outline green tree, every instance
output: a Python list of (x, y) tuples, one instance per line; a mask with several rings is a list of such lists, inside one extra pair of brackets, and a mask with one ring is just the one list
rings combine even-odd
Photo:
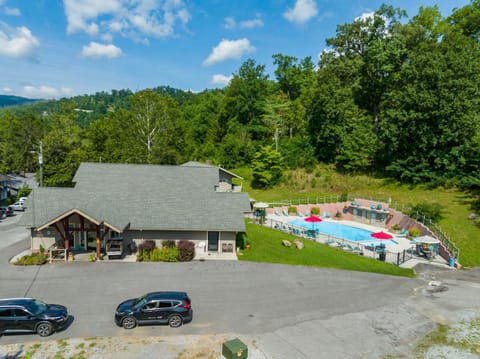
[(277, 184), (281, 180), (283, 168), (283, 160), (281, 154), (273, 149), (272, 146), (262, 146), (256, 154), (253, 160), (253, 177), (252, 186), (258, 188), (267, 188)]

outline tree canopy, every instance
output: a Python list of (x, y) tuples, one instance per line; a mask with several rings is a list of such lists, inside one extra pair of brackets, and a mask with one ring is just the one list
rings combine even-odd
[(194, 93), (164, 86), (140, 91), (119, 90), (6, 108), (0, 112), (0, 172), (39, 170), (35, 153), (41, 141), (45, 148), (45, 185), (69, 185), (76, 167), (82, 161), (170, 164), (178, 164), (189, 160), (210, 161), (228, 168), (247, 165), (256, 168), (258, 186), (267, 186), (277, 181), (278, 168), (306, 167), (318, 162), (331, 163), (344, 172), (375, 172), (409, 183), (450, 184), (479, 189), (480, 159), (480, 0), (472, 0), (470, 4), (454, 10), (448, 17), (443, 18), (437, 6), (419, 8), (418, 13), (409, 19), (403, 10), (383, 5), (375, 13), (338, 26), (335, 36), (326, 40), (327, 47), (316, 65), (310, 57), (301, 59), (285, 54), (272, 54), (273, 79), (267, 74), (265, 65), (249, 59), (243, 63), (225, 88)]

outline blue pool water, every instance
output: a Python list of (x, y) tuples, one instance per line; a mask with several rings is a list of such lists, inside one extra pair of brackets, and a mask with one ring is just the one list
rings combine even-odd
[[(337, 238), (341, 238), (346, 240), (351, 241), (359, 242), (368, 241), (368, 243), (379, 243), (379, 241), (371, 237), (372, 232), (361, 228), (350, 226), (335, 222), (325, 221), (314, 223), (307, 222), (302, 219), (298, 219), (288, 222), (288, 224), (299, 227), (309, 230), (314, 230), (319, 233), (332, 236)], [(387, 244), (391, 244), (391, 240), (385, 240), (381, 242)]]

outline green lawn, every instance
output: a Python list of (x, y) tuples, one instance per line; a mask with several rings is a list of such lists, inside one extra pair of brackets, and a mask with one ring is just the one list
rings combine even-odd
[(286, 239), (293, 243), (294, 240), (299, 238), (295, 236), (252, 223), (251, 219), (246, 221), (247, 232), (250, 249), (242, 250), (239, 259), (249, 261), (324, 267), (348, 270), (371, 272), (383, 274), (402, 276), (413, 277), (415, 273), (410, 269), (401, 268), (395, 265), (368, 258), (315, 242), (306, 239), (302, 239), (305, 247), (300, 250), (295, 247), (286, 247), (282, 245), (282, 240)]
[(321, 200), (325, 197), (346, 194), (386, 201), (390, 197), (393, 205), (400, 209), (404, 206), (411, 206), (423, 202), (440, 204), (443, 209), (443, 217), (438, 223), (442, 229), (451, 239), (460, 250), (459, 260), (463, 267), (480, 266), (480, 222), (468, 220), (468, 215), (472, 212), (470, 208), (471, 198), (467, 195), (454, 189), (445, 189), (441, 188), (429, 189), (419, 186), (409, 186), (400, 184), (394, 181), (361, 175), (343, 175), (336, 172), (330, 167), (321, 165), (309, 173), (304, 170), (292, 171), (287, 171), (281, 184), (269, 190), (257, 190), (250, 187), (250, 179), (252, 175), (252, 170), (248, 168), (241, 168), (233, 171), (246, 179), (242, 182), (244, 191), (248, 192), (251, 197), (258, 201), (273, 202), (288, 201), (297, 202)]

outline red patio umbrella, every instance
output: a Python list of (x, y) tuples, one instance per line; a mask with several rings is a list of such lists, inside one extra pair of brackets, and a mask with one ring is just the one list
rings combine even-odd
[(371, 237), (382, 240), (387, 240), (393, 238), (393, 236), (389, 234), (382, 231), (374, 233), (373, 234), (372, 232)]
[(321, 222), (322, 220), (321, 218), (314, 216), (310, 216), (303, 219), (307, 222), (313, 222), (311, 223)]
[(314, 216), (309, 216), (304, 219), (304, 221), (312, 223), (312, 231), (314, 228), (314, 223), (317, 223), (322, 221), (322, 219), (318, 217)]

